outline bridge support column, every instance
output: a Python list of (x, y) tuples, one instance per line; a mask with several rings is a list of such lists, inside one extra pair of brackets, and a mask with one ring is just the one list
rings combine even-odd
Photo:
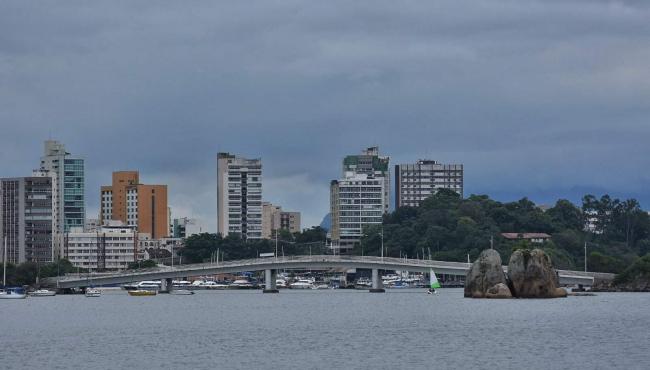
[(372, 269), (372, 287), (370, 290), (371, 293), (384, 293), (385, 291), (384, 287), (383, 286), (380, 274), (378, 269)]
[(277, 274), (277, 270), (273, 269), (266, 269), (265, 272), (265, 288), (262, 293), (279, 293), (279, 290), (277, 288), (276, 284)]
[(169, 293), (173, 288), (173, 279), (171, 278), (167, 278), (165, 279), (161, 279), (161, 285), (159, 293)]

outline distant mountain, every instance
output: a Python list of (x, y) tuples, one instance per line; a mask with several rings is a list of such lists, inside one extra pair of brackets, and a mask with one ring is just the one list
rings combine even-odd
[(325, 215), (319, 226), (327, 231), (329, 231), (331, 228), (331, 214), (329, 213)]

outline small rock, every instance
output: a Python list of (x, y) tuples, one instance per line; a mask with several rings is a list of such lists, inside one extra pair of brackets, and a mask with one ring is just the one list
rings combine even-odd
[(485, 296), (487, 298), (512, 298), (512, 295), (510, 290), (507, 285), (503, 283), (499, 283), (488, 289)]

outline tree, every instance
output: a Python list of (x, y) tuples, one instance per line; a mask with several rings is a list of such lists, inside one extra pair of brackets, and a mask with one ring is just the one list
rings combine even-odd
[(581, 230), (584, 224), (582, 211), (572, 203), (565, 199), (559, 199), (556, 203), (554, 207), (550, 208), (547, 212), (556, 231), (561, 231), (567, 229)]

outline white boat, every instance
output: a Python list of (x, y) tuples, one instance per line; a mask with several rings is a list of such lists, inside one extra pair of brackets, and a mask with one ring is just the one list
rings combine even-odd
[(10, 288), (0, 289), (0, 299), (23, 299), (27, 297), (27, 294), (25, 293), (23, 288), (14, 287)]
[(282, 279), (277, 279), (276, 282), (276, 287), (279, 288), (287, 288), (287, 285), (286, 280)]
[(29, 293), (30, 296), (35, 297), (44, 297), (55, 296), (56, 294), (56, 292), (45, 289), (39, 289), (35, 291)]
[(357, 280), (355, 284), (355, 288), (360, 289), (368, 289), (372, 287), (372, 283), (368, 278), (362, 277)]
[(220, 289), (224, 289), (228, 288), (228, 285), (222, 284), (220, 284), (214, 281), (197, 281), (199, 282), (195, 281), (192, 283), (192, 287), (197, 287), (203, 289), (215, 289), (219, 290)]
[(193, 291), (184, 289), (172, 289), (169, 293), (169, 294), (174, 295), (191, 295), (195, 294)]
[(84, 294), (85, 294), (86, 297), (100, 297), (101, 295), (101, 291), (97, 289), (93, 288), (87, 288)]
[(235, 289), (249, 289), (253, 288), (253, 284), (251, 283), (246, 279), (237, 279), (228, 287)]
[(288, 286), (292, 289), (313, 289), (314, 285), (312, 281), (307, 279), (300, 279), (295, 282), (292, 283)]
[(312, 288), (312, 289), (317, 290), (327, 289), (330, 287), (326, 284), (317, 284), (319, 285), (314, 285)]

